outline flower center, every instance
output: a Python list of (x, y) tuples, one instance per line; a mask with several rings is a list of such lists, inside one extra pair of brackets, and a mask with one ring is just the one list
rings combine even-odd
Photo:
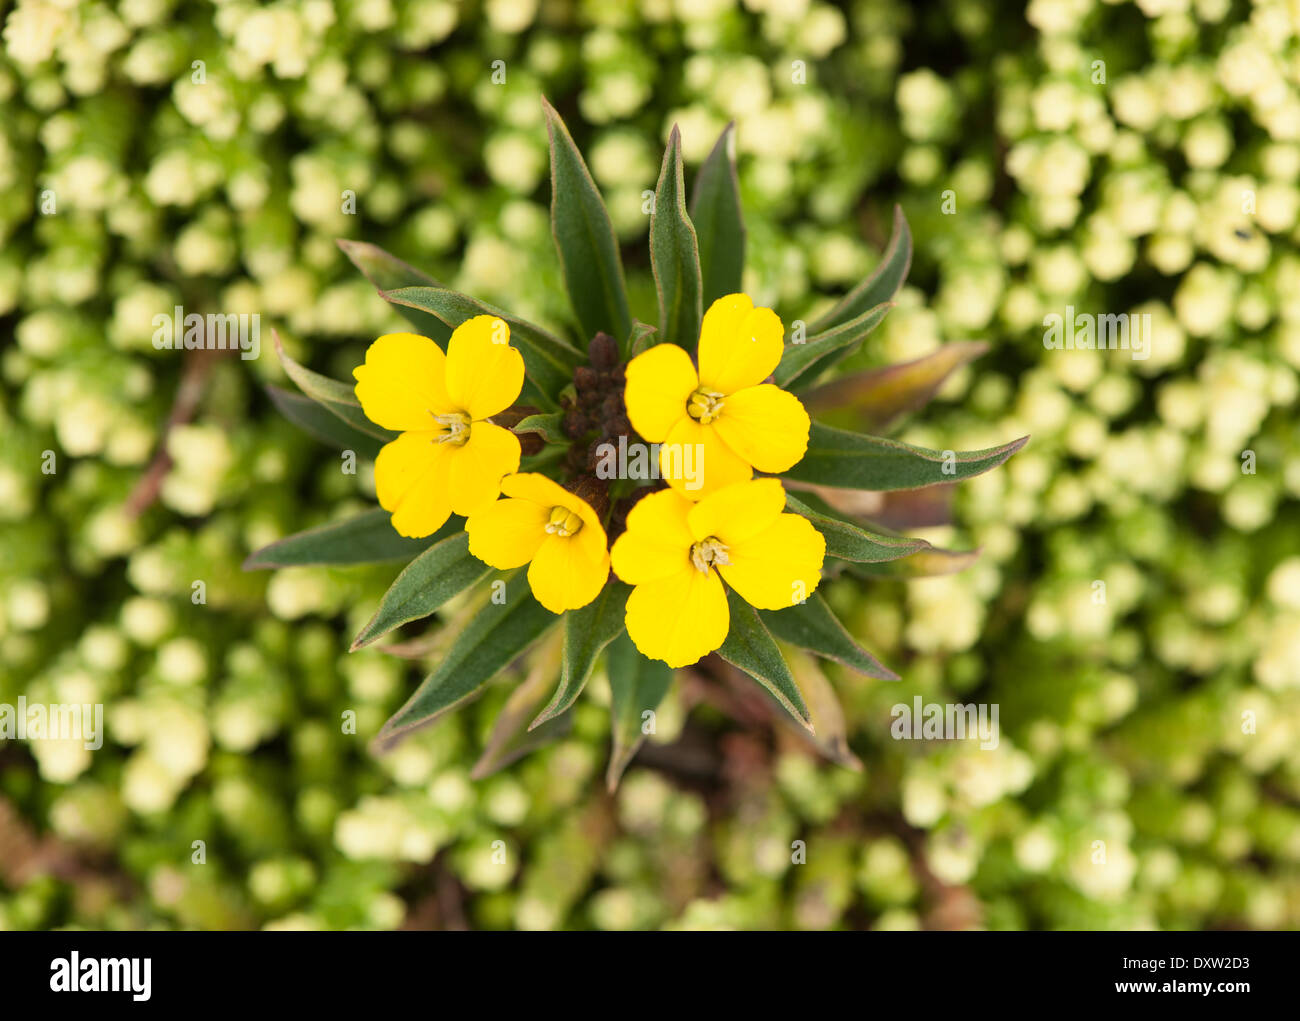
[(690, 555), (693, 566), (705, 574), (712, 565), (723, 566), (730, 564), (728, 548), (714, 537), (710, 536), (700, 542), (694, 544), (691, 548)]
[(688, 401), (686, 409), (688, 414), (702, 424), (708, 424), (719, 416), (724, 406), (723, 400), (724, 394), (706, 389), (702, 387), (692, 393)]
[(570, 537), (582, 529), (583, 523), (580, 515), (561, 506), (555, 506), (551, 509), (548, 522), (545, 528), (545, 532), (562, 537)]
[(470, 415), (460, 412), (440, 415), (430, 412), (437, 423), (448, 431), (437, 438), (436, 443), (449, 443), (459, 446), (463, 445), (470, 439), (471, 423)]

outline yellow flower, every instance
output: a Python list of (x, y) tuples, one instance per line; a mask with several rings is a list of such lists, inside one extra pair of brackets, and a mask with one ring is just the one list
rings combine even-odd
[(466, 522), (470, 553), (497, 569), (513, 569), (531, 561), (527, 576), (535, 599), (554, 614), (583, 607), (594, 599), (608, 579), (610, 564), (606, 534), (598, 516), (588, 503), (542, 474), (520, 473), (507, 476), (500, 484), (504, 498), (472, 514)]
[(616, 576), (635, 587), (626, 607), (626, 631), (642, 654), (675, 667), (690, 665), (722, 645), (729, 630), (729, 608), (723, 581), (753, 607), (777, 611), (801, 601), (817, 588), (825, 553), (825, 539), (805, 517), (783, 512), (786, 495), (778, 479), (761, 479), (734, 484), (693, 503), (670, 488), (642, 498), (627, 515), (627, 531), (617, 539), (610, 554)]
[[(659, 344), (633, 359), (626, 368), (625, 402), (630, 423), (645, 440), (660, 444), (661, 473), (674, 489), (698, 497), (752, 477), (752, 469), (774, 474), (789, 469), (805, 455), (811, 422), (799, 399), (773, 385), (760, 382), (775, 370), (783, 351), (783, 326), (772, 309), (754, 307), (748, 295), (734, 294), (715, 300), (703, 317), (698, 349), (698, 373), (687, 352), (672, 344)], [(680, 469), (689, 455), (703, 471), (703, 485), (691, 492), (686, 484), (690, 473)]]
[(365, 364), (354, 369), (356, 395), (367, 417), (380, 426), (403, 434), (383, 447), (374, 462), (378, 502), (390, 513), (394, 530), (407, 537), (432, 535), (453, 513), (467, 515), (497, 499), (501, 477), (518, 469), (521, 444), (513, 433), (486, 420), (513, 404), (522, 389), (525, 368), (520, 353), (509, 345), (509, 325), (497, 317), (480, 314), (455, 328), (445, 355), (432, 339), (410, 333), (385, 334), (368, 348)]

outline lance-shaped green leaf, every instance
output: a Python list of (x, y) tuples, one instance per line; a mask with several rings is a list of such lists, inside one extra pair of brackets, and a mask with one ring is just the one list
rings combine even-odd
[(719, 298), (742, 290), (746, 237), (735, 164), (729, 150), (734, 124), (728, 124), (698, 171), (690, 207), (690, 216), (697, 232), (704, 309)]
[(777, 384), (785, 388), (801, 377), (808, 382), (841, 358), (846, 356), (878, 325), (893, 306), (893, 302), (885, 302), (844, 323), (810, 337), (805, 342), (787, 344), (783, 350), (781, 359), (774, 374)]
[(530, 659), (530, 667), (527, 677), (510, 695), (495, 721), (483, 752), (471, 771), (471, 780), (479, 780), (498, 772), (533, 750), (564, 736), (572, 727), (573, 713), (565, 713), (530, 731), (529, 722), (546, 703), (560, 669), (560, 643), (554, 634), (543, 642)]
[(717, 654), (759, 682), (789, 714), (803, 725), (811, 729), (809, 713), (787, 665), (784, 661), (775, 642), (754, 608), (728, 587), (727, 592), (730, 617), (730, 625), (727, 637)]
[(919, 409), (929, 402), (953, 372), (986, 352), (989, 346), (982, 342), (960, 342), (946, 345), (920, 359), (856, 373), (836, 379), (802, 393), (800, 398), (809, 413), (840, 409), (862, 429), (875, 432), (885, 430), (905, 414)]
[[(372, 244), (339, 238), (337, 244), (349, 259), (376, 288), (380, 294), (407, 286), (442, 286), (437, 280)], [(427, 311), (413, 307), (392, 303), (398, 312), (422, 334), (434, 340), (445, 350), (452, 330), (445, 323)]]
[(285, 350), (277, 332), (273, 330), (272, 335), (278, 356), (287, 374), (305, 395), (309, 397), (340, 419), (361, 432), (387, 442), (395, 439), (398, 434), (376, 425), (366, 417), (351, 385), (330, 378), (306, 368), (290, 357)]
[(543, 98), (550, 145), (552, 231), (564, 274), (566, 286), (584, 341), (602, 330), (619, 339), (629, 337), (631, 320), (618, 244), (606, 207), (592, 177), (566, 126), (554, 108)]
[(931, 544), (922, 539), (884, 535), (866, 531), (859, 526), (830, 513), (813, 507), (787, 493), (786, 504), (787, 510), (805, 516), (826, 539), (826, 556), (859, 563), (877, 563), (891, 561), (910, 556), (919, 551), (931, 548)]
[(696, 231), (686, 210), (680, 132), (675, 124), (671, 131), (655, 193), (655, 202), (649, 229), (649, 243), (652, 269), (657, 288), (659, 312), (659, 339), (693, 351), (698, 340), (701, 316), (701, 269)]
[(567, 711), (583, 690), (597, 658), (607, 645), (624, 630), (624, 615), (631, 587), (620, 581), (611, 579), (592, 602), (583, 607), (565, 613), (565, 633), (562, 677), (550, 702), (530, 725), (535, 728)]
[(276, 541), (251, 554), (242, 565), (245, 570), (302, 566), (337, 566), (411, 559), (448, 535), (463, 528), (464, 519), (454, 516), (431, 536), (418, 539), (404, 538), (392, 528), (389, 511), (376, 509), (352, 518), (333, 522)]
[(832, 686), (817, 662), (811, 657), (787, 645), (781, 650), (809, 707), (813, 728), (812, 734), (803, 728), (790, 725), (802, 738), (812, 744), (817, 751), (833, 762), (855, 771), (862, 771), (862, 763), (850, 749), (847, 740), (847, 725), (843, 710)]
[(869, 653), (858, 645), (836, 617), (819, 593), (814, 593), (804, 601), (777, 611), (761, 610), (759, 615), (771, 634), (777, 638), (843, 664), (871, 677), (888, 680), (899, 680), (898, 675), (881, 664)]
[(658, 342), (656, 327), (638, 321), (634, 321), (626, 349), (630, 360)]
[(490, 601), (470, 620), (434, 671), (424, 680), (404, 706), (386, 722), (374, 741), (375, 751), (388, 751), (414, 730), (431, 724), (445, 713), (474, 696), (482, 686), (524, 652), (560, 619), (535, 601), (529, 589), (526, 572), (518, 571), (506, 583), (503, 602)]
[(443, 288), (418, 286), (406, 287), (384, 293), (384, 297), (396, 304), (425, 309), (443, 321), (451, 329), (480, 314), (489, 314), (504, 320), (510, 326), (510, 343), (519, 350), (524, 363), (527, 380), (533, 385), (532, 391), (525, 385), (525, 395), (539, 396), (550, 406), (555, 406), (555, 396), (572, 378), (573, 368), (586, 360), (576, 348), (545, 330), (495, 307), (466, 295)]
[(844, 431), (813, 421), (807, 451), (803, 459), (784, 474), (789, 479), (833, 487), (878, 490), (906, 489), (966, 479), (1000, 466), (1029, 441), (1027, 436), (997, 447), (965, 452), (931, 450), (888, 439)]
[(908, 226), (900, 206), (895, 206), (891, 238), (879, 264), (871, 276), (856, 286), (826, 314), (813, 323), (811, 328), (813, 333), (820, 333), (853, 319), (875, 306), (893, 299), (907, 277), (912, 257), (912, 240)]
[(306, 396), (288, 391), (270, 384), (266, 384), (267, 393), (280, 412), (291, 422), (316, 439), (340, 450), (352, 450), (361, 458), (373, 460), (384, 443), (372, 436), (359, 431)]
[(403, 569), (385, 594), (375, 614), (354, 640), (350, 652), (364, 647), (403, 624), (429, 616), (451, 598), (490, 574), (494, 569), (469, 553), (469, 535), (462, 531), (447, 537), (424, 551)]
[(902, 579), (928, 577), (957, 573), (974, 564), (981, 554), (981, 550), (955, 551), (934, 547), (918, 552), (915, 556), (892, 564), (853, 564), (850, 569), (853, 573), (866, 576), (898, 578)]
[(563, 415), (558, 412), (531, 415), (522, 419), (510, 429), (517, 434), (522, 433), (535, 433), (541, 436), (544, 442), (548, 444), (561, 444), (570, 442), (562, 430)]
[(616, 637), (610, 646), (607, 658), (607, 672), (611, 690), (611, 725), (613, 745), (606, 776), (608, 789), (613, 792), (627, 766), (645, 739), (643, 713), (656, 711), (670, 688), (674, 673), (671, 667), (661, 661), (648, 659), (640, 653), (625, 632)]

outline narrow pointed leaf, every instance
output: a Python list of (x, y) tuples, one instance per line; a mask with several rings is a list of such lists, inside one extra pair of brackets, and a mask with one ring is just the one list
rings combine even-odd
[(611, 690), (611, 725), (613, 745), (606, 777), (609, 789), (613, 792), (626, 768), (645, 739), (643, 731), (643, 713), (657, 710), (671, 685), (674, 674), (673, 669), (661, 661), (648, 659), (640, 653), (627, 635), (623, 632), (611, 643), (607, 659), (607, 672)]
[(755, 610), (732, 590), (727, 588), (730, 616), (730, 629), (726, 639), (717, 654), (756, 680), (795, 719), (811, 729), (808, 710), (790, 672), (775, 642)]
[(697, 233), (702, 284), (702, 302), (705, 309), (718, 298), (742, 291), (746, 236), (735, 165), (728, 148), (735, 124), (729, 124), (698, 171), (690, 207), (690, 216)]
[(631, 320), (618, 245), (606, 207), (591, 175), (567, 128), (554, 108), (543, 98), (543, 104), (550, 142), (552, 231), (563, 270), (567, 290), (584, 340), (588, 340), (602, 330), (617, 338), (629, 337)]
[(634, 321), (626, 348), (629, 359), (641, 353), (658, 342), (656, 327), (638, 321)]
[(272, 334), (277, 353), (286, 373), (302, 392), (340, 419), (361, 432), (387, 442), (396, 438), (397, 434), (375, 424), (366, 417), (355, 395), (354, 386), (330, 378), (306, 368), (290, 357), (284, 349), (277, 333), (273, 329)]
[(573, 713), (565, 713), (530, 731), (529, 722), (546, 703), (560, 669), (561, 644), (555, 635), (545, 641), (530, 659), (530, 669), (526, 678), (510, 695), (495, 721), (483, 752), (471, 771), (471, 780), (480, 780), (505, 768), (528, 753), (563, 736), (572, 728)]
[(424, 309), (436, 316), (451, 329), (481, 313), (496, 316), (509, 324), (511, 345), (519, 350), (524, 362), (526, 377), (532, 388), (525, 386), (525, 396), (541, 397), (548, 406), (555, 407), (555, 396), (572, 378), (573, 368), (585, 361), (585, 357), (570, 344), (537, 326), (469, 296), (443, 288), (417, 286), (401, 288), (384, 293), (384, 297), (396, 304)]
[(567, 711), (573, 704), (585, 686), (597, 658), (607, 645), (624, 630), (624, 614), (631, 587), (618, 580), (610, 580), (594, 600), (586, 606), (566, 613), (562, 677), (550, 702), (532, 723), (530, 729), (537, 727)]
[(323, 525), (276, 541), (251, 554), (242, 564), (245, 570), (302, 566), (332, 565), (337, 566), (411, 559), (448, 535), (463, 528), (464, 519), (454, 516), (440, 529), (428, 538), (412, 539), (401, 536), (391, 526), (389, 511), (376, 509), (355, 517)]
[(784, 474), (789, 479), (833, 487), (878, 490), (908, 489), (966, 479), (1000, 466), (1029, 441), (1027, 436), (997, 447), (965, 452), (931, 450), (888, 439), (844, 431), (813, 421), (807, 453), (801, 461)]
[(533, 597), (528, 586), (526, 572), (520, 570), (507, 582), (503, 603), (489, 602), (470, 620), (436, 668), (421, 684), (409, 700), (383, 727), (375, 740), (375, 749), (381, 752), (392, 748), (411, 732), (434, 722), (446, 712), (474, 696), (482, 686), (524, 652), (551, 627), (558, 623), (559, 617), (542, 607)]
[[(408, 286), (442, 286), (438, 281), (373, 244), (340, 238), (336, 243), (350, 260), (383, 296), (385, 292)], [(445, 350), (452, 329), (435, 316), (421, 309), (392, 303), (399, 313), (411, 323), (419, 333), (434, 340)]]
[(385, 594), (375, 614), (352, 643), (351, 652), (364, 647), (403, 624), (429, 616), (451, 598), (493, 572), (492, 568), (471, 554), (468, 548), (468, 534), (462, 531), (451, 535), (425, 550), (403, 569)]
[(898, 675), (884, 666), (869, 653), (858, 645), (836, 617), (819, 593), (813, 593), (801, 604), (796, 604), (778, 611), (759, 611), (759, 616), (772, 635), (779, 639), (843, 664), (871, 677), (888, 680), (899, 680)]
[(514, 433), (535, 433), (541, 436), (544, 442), (548, 444), (560, 444), (570, 442), (562, 430), (563, 416), (558, 412), (532, 415), (521, 420), (511, 428)]
[(933, 547), (895, 564), (854, 564), (851, 569), (855, 574), (906, 579), (937, 576), (957, 573), (974, 564), (981, 554), (981, 550), (956, 551)]
[(885, 302), (844, 323), (810, 337), (803, 343), (787, 344), (774, 375), (778, 386), (787, 387), (799, 378), (810, 383), (824, 370), (852, 352), (881, 321), (893, 306), (893, 302)]
[(285, 418), (316, 439), (340, 450), (352, 450), (362, 459), (373, 460), (384, 444), (377, 438), (359, 431), (306, 396), (288, 391), (267, 383), (266, 390), (272, 401)]
[(786, 646), (781, 649), (790, 666), (796, 682), (808, 705), (813, 726), (813, 732), (791, 726), (802, 738), (810, 743), (821, 754), (831, 761), (858, 772), (862, 771), (862, 763), (849, 747), (847, 739), (847, 724), (841, 704), (828, 678), (814, 659), (801, 651)]
[(811, 329), (813, 333), (820, 333), (850, 320), (878, 305), (893, 299), (907, 277), (912, 257), (912, 237), (901, 207), (895, 206), (891, 238), (879, 264), (872, 275), (855, 287), (825, 315), (813, 323)]
[(787, 493), (786, 508), (790, 511), (805, 516), (826, 539), (826, 556), (861, 563), (877, 563), (891, 561), (910, 556), (922, 550), (931, 548), (929, 543), (921, 539), (883, 535), (867, 531), (857, 525), (816, 509)]
[(809, 413), (841, 410), (845, 419), (863, 430), (874, 432), (884, 431), (904, 415), (920, 408), (930, 401), (953, 372), (986, 352), (989, 346), (982, 342), (963, 342), (945, 345), (932, 353), (915, 360), (847, 375), (802, 393), (801, 399)]
[(674, 124), (664, 156), (655, 195), (655, 203), (649, 230), (649, 241), (652, 269), (657, 289), (659, 309), (659, 340), (693, 351), (698, 341), (701, 315), (701, 272), (696, 232), (686, 209), (680, 133)]

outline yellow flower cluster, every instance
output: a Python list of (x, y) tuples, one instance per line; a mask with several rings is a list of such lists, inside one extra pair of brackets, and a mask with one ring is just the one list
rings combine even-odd
[[(629, 421), (644, 439), (660, 444), (661, 464), (671, 488), (644, 496), (628, 513), (626, 530), (609, 549), (604, 525), (591, 504), (542, 474), (519, 471), (520, 447), (515, 435), (489, 421), (517, 400), (525, 377), (522, 357), (509, 343), (509, 324), (491, 315), (472, 318), (454, 330), (445, 355), (432, 340), (412, 334), (387, 334), (370, 346), (365, 364), (355, 370), (357, 397), (370, 420), (402, 434), (382, 449), (374, 465), (378, 497), (399, 533), (413, 537), (430, 536), (454, 513), (466, 516), (470, 553), (499, 570), (527, 567), (534, 598), (555, 614), (585, 606), (602, 590), (611, 570), (633, 588), (625, 610), (627, 631), (641, 653), (675, 667), (689, 665), (721, 646), (730, 628), (726, 586), (756, 608), (777, 610), (800, 602), (818, 586), (825, 550), (824, 538), (804, 517), (784, 512), (785, 493), (778, 479), (752, 479), (754, 470), (773, 473), (790, 469), (806, 452), (810, 422), (798, 399), (764, 380), (776, 369), (783, 349), (783, 327), (776, 314), (737, 293), (715, 301), (703, 317), (697, 367), (685, 350), (667, 343), (651, 348), (628, 364), (625, 397)], [(690, 446), (702, 471), (701, 484), (692, 492), (669, 453)]]

